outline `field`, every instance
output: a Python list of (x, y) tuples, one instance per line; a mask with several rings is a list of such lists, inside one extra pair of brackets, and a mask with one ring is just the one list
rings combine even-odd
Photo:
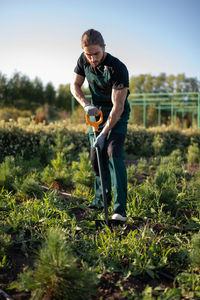
[[(200, 157), (200, 133), (196, 130), (181, 131), (174, 128), (162, 128), (146, 129), (130, 126), (125, 146), (128, 181), (128, 221), (124, 225), (111, 228), (106, 227), (96, 228), (95, 220), (104, 220), (104, 212), (87, 209), (94, 195), (93, 186), (93, 174), (88, 155), (87, 126), (74, 126), (67, 122), (59, 122), (47, 125), (37, 124), (26, 118), (22, 118), (17, 121), (1, 122), (0, 127), (0, 299), (6, 299), (6, 294), (15, 299), (90, 299), (94, 300), (107, 299), (200, 299), (200, 293)], [(109, 215), (112, 216), (112, 207), (109, 207)]]

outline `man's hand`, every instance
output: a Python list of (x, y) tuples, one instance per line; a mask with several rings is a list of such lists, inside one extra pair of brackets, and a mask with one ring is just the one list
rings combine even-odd
[(94, 142), (94, 147), (99, 147), (101, 151), (103, 149), (105, 141), (106, 135), (105, 136), (102, 132), (101, 135), (100, 133), (96, 139), (95, 144)]
[(98, 108), (91, 104), (88, 104), (84, 106), (84, 108), (85, 112), (89, 115), (87, 116), (96, 116), (100, 113), (99, 112)]

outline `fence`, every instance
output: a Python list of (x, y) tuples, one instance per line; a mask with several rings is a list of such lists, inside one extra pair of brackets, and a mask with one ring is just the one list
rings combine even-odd
[[(196, 92), (186, 92), (182, 93), (152, 93), (134, 94), (130, 94), (128, 98), (129, 103), (131, 108), (131, 113), (134, 107), (143, 107), (143, 126), (146, 127), (147, 123), (147, 108), (152, 105), (154, 105), (157, 111), (157, 125), (160, 126), (161, 124), (162, 111), (169, 112), (171, 125), (172, 123), (173, 125), (178, 113), (181, 113), (182, 117), (182, 122), (186, 113), (191, 113), (191, 123), (194, 127), (194, 120), (196, 116), (197, 122), (197, 126), (200, 130), (200, 93)], [(75, 107), (75, 100), (72, 96), (72, 121)], [(130, 123), (133, 123), (132, 112), (130, 118)], [(90, 100), (91, 96), (85, 96)]]

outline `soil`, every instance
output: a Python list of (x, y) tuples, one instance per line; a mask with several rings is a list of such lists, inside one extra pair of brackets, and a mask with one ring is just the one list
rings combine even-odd
[[(23, 292), (19, 292), (15, 290), (9, 290), (7, 289), (13, 281), (17, 279), (17, 275), (22, 272), (24, 267), (26, 266), (30, 267), (33, 265), (33, 261), (29, 258), (25, 257), (21, 252), (17, 250), (12, 250), (14, 251), (9, 252), (10, 265), (7, 269), (0, 273), (0, 284), (1, 290), (5, 291), (8, 295), (12, 297), (12, 299), (21, 300), (27, 300), (30, 298), (30, 294), (28, 293)], [(0, 300), (7, 299), (0, 291)]]

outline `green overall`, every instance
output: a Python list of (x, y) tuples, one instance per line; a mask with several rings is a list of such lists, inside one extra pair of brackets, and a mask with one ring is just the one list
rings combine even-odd
[[(127, 179), (126, 168), (124, 162), (124, 153), (123, 146), (127, 131), (127, 124), (130, 112), (130, 107), (126, 98), (124, 107), (124, 111), (116, 125), (108, 133), (102, 153), (103, 168), (108, 205), (110, 204), (112, 199), (111, 192), (113, 187), (113, 206), (115, 213), (122, 213), (126, 211), (127, 185)], [(103, 122), (99, 127), (99, 132), (101, 132), (110, 112), (112, 108), (112, 103), (111, 96), (112, 90), (110, 70), (107, 66), (104, 67), (104, 71), (102, 75), (97, 75), (91, 72), (88, 65), (85, 65), (85, 75), (88, 81), (92, 97), (92, 103), (103, 112)], [(92, 204), (98, 207), (103, 207), (101, 187), (95, 148), (94, 147), (94, 136), (92, 127), (90, 127), (89, 136), (91, 151), (90, 155), (93, 168), (95, 172), (95, 197)], [(92, 117), (91, 120), (96, 121), (97, 117)]]

